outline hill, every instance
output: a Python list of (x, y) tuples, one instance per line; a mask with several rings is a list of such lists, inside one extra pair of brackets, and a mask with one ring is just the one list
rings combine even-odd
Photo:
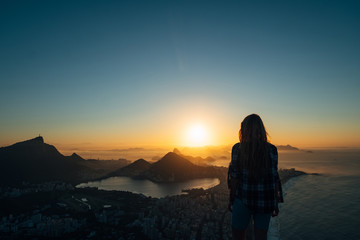
[(277, 145), (278, 150), (281, 151), (300, 151), (310, 153), (312, 153), (312, 151), (307, 150), (303, 150), (296, 147), (294, 147), (288, 144), (289, 145)]
[(217, 160), (212, 157), (209, 157), (203, 158), (199, 156), (194, 157), (189, 155), (185, 155), (181, 153), (179, 149), (175, 148), (174, 148), (173, 152), (182, 157), (188, 160), (194, 164), (198, 165), (202, 165), (205, 166), (216, 161)]
[[(16, 186), (24, 182), (39, 183), (49, 181), (62, 181), (69, 182), (74, 184), (102, 177), (106, 175), (116, 167), (124, 166), (124, 163), (120, 164), (104, 162), (99, 161), (96, 163), (85, 160), (80, 156), (75, 153), (70, 156), (64, 156), (53, 146), (45, 143), (43, 138), (39, 136), (35, 138), (21, 142), (16, 143), (10, 146), (0, 148), (0, 184), (7, 186)], [(103, 169), (108, 169), (107, 171)]]
[(75, 181), (77, 176), (76, 173), (80, 171), (80, 167), (77, 163), (84, 160), (77, 155), (67, 156), (69, 157), (63, 156), (54, 146), (44, 143), (43, 137), (36, 137), (36, 138), (14, 144), (10, 146), (0, 148), (0, 180), (1, 184), (12, 185), (16, 185), (24, 181), (33, 182), (53, 181), (60, 180)]
[(110, 176), (125, 176), (142, 179), (147, 179), (156, 182), (167, 182), (184, 181), (197, 178), (212, 177), (216, 177), (220, 176), (218, 167), (206, 167), (195, 165), (185, 158), (173, 152), (169, 152), (158, 161), (152, 164), (142, 159), (140, 159), (129, 165), (123, 168), (117, 170), (111, 173)]
[(151, 165), (152, 164), (143, 159), (138, 159), (132, 163), (109, 174), (109, 176), (120, 176), (135, 177), (139, 175), (150, 168)]
[(191, 173), (199, 168), (199, 166), (196, 166), (186, 159), (172, 152), (168, 152), (163, 158), (156, 162), (152, 164), (150, 168), (142, 174), (146, 178), (156, 182), (166, 182), (179, 181), (186, 180), (192, 177)]
[(277, 145), (278, 150), (281, 151), (299, 151), (299, 148), (295, 147), (292, 146), (288, 144), (289, 145)]

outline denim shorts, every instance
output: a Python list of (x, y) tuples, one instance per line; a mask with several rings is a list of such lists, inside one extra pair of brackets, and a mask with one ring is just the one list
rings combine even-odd
[(254, 213), (246, 207), (243, 203), (239, 198), (235, 198), (232, 210), (232, 226), (237, 229), (240, 230), (245, 230), (247, 227), (250, 221), (251, 215), (253, 216), (254, 222), (254, 227), (258, 229), (268, 230), (271, 216), (271, 213)]

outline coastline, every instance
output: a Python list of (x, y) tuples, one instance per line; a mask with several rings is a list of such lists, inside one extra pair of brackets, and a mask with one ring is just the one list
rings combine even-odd
[[(283, 169), (279, 170), (280, 179), (281, 179), (284, 198), (285, 198), (286, 192), (289, 188), (289, 185), (291, 185), (291, 182), (295, 180), (297, 177), (310, 174), (302, 171), (298, 171), (294, 169), (296, 168), (292, 168), (290, 169)], [(281, 217), (281, 211), (279, 211), (279, 215), (276, 217), (270, 219), (268, 234), (268, 240), (280, 240), (281, 238), (280, 229), (280, 222), (279, 218)], [(282, 204), (283, 203), (279, 204), (279, 210), (281, 210)]]
[(287, 181), (295, 177), (302, 176), (300, 175), (305, 175), (310, 174), (302, 171), (299, 171), (294, 168), (289, 168), (291, 169), (281, 169), (279, 170), (279, 174), (282, 185), (285, 185), (285, 183), (289, 182)]

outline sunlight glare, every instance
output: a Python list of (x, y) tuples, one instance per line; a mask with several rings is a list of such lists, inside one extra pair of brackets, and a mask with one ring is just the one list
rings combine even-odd
[(205, 127), (201, 125), (194, 125), (189, 128), (187, 136), (188, 136), (188, 139), (187, 144), (191, 146), (203, 146), (207, 144), (208, 142), (208, 136), (207, 131)]

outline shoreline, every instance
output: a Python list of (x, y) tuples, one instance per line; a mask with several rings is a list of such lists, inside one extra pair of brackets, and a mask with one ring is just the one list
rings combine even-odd
[[(219, 180), (219, 184), (216, 185), (206, 189), (200, 188), (194, 188), (182, 189), (181, 191), (182, 193), (168, 196), (160, 197), (146, 196), (157, 199), (169, 197), (179, 196), (183, 195), (183, 193), (190, 194), (195, 191), (197, 196), (198, 195), (200, 190), (203, 194), (205, 194), (212, 193), (210, 192), (217, 191), (224, 192), (223, 185), (225, 185), (227, 190), (227, 168), (223, 167), (221, 167), (220, 172), (220, 174), (216, 176), (211, 177), (213, 178), (217, 178)], [(280, 179), (283, 186), (291, 179), (302, 175), (308, 175), (310, 174), (302, 171), (299, 171), (294, 168), (289, 168), (291, 169), (280, 169), (278, 170)], [(152, 182), (155, 184), (164, 184), (164, 182), (159, 182), (154, 182), (148, 179), (140, 179), (143, 180), (147, 180)], [(98, 190), (111, 191), (124, 191), (122, 190), (113, 190), (99, 189), (98, 187), (94, 187)], [(92, 182), (101, 181), (107, 178), (103, 178), (101, 179), (94, 180), (87, 183)], [(179, 181), (175, 181), (177, 182), (165, 182), (166, 183), (179, 183)], [(74, 186), (74, 188), (79, 188), (79, 184)], [(134, 191), (134, 194), (143, 194), (141, 193), (135, 193)], [(129, 177), (127, 178), (135, 179), (137, 178), (134, 178)], [(192, 180), (196, 180), (194, 179), (189, 179), (188, 181)], [(89, 188), (87, 187), (80, 187), (83, 188)], [(197, 179), (201, 179), (203, 178), (199, 178)], [(121, 177), (123, 176), (118, 176)]]
[(297, 177), (303, 175), (308, 175), (311, 173), (302, 172), (304, 171), (299, 171), (294, 168), (289, 168), (291, 169), (281, 169), (278, 171), (280, 176), (281, 184), (283, 185), (291, 179), (295, 177)]
[[(310, 174), (302, 171), (298, 171), (294, 168), (290, 168), (292, 169), (280, 169), (279, 171), (280, 179), (282, 184), (283, 194), (284, 199), (287, 191), (289, 187), (288, 186), (291, 182), (292, 181), (301, 176), (307, 175), (311, 175)], [(268, 232), (268, 240), (279, 240), (281, 239), (280, 228), (281, 230), (279, 219), (280, 216), (281, 218), (281, 212), (280, 210), (279, 212), (279, 216), (270, 219), (269, 227)], [(282, 205), (284, 203), (279, 204), (279, 209), (281, 210)], [(247, 238), (250, 239), (252, 238)]]

